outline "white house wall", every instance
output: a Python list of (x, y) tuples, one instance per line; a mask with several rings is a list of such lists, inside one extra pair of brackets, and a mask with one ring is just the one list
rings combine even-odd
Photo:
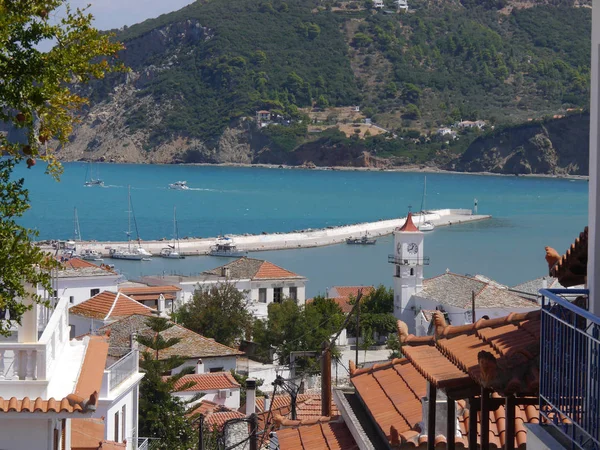
[(2, 418), (0, 421), (0, 449), (5, 450), (51, 450), (53, 441), (53, 427), (52, 420), (44, 419), (31, 419), (27, 420), (21, 419), (10, 419)]
[(189, 391), (181, 392), (177, 392), (173, 394), (184, 401), (190, 401), (193, 397), (199, 393), (204, 393), (204, 395), (194, 402), (189, 405), (191, 406), (203, 401), (209, 401), (237, 410), (240, 406), (241, 397), (239, 388), (237, 389), (229, 389), (225, 398), (220, 398), (218, 390), (208, 390), (187, 392)]
[[(237, 356), (224, 356), (220, 357), (211, 357), (201, 358), (203, 362), (204, 366), (204, 373), (208, 373), (212, 369), (217, 369), (222, 367), (222, 371), (227, 372), (231, 370), (236, 370), (237, 360)], [(198, 358), (193, 358), (191, 359), (187, 359), (185, 363), (171, 371), (172, 375), (180, 373), (183, 369), (191, 367), (195, 368), (197, 364)]]
[[(92, 289), (97, 289), (101, 292), (108, 290), (117, 292), (117, 281), (120, 277), (116, 275), (114, 276), (82, 277), (66, 278), (58, 278), (57, 284), (58, 284), (57, 292), (59, 297), (73, 297), (73, 301), (70, 305), (75, 305), (83, 302), (92, 297), (91, 292)], [(43, 295), (43, 289), (38, 288), (38, 294)]]
[[(97, 410), (94, 415), (96, 417), (105, 417), (105, 434), (104, 439), (112, 441), (115, 440), (115, 413), (119, 412), (119, 433), (117, 442), (122, 442), (127, 439), (127, 450), (137, 450), (133, 446), (133, 434), (138, 425), (138, 401), (139, 383), (137, 383), (113, 399), (99, 399)], [(124, 405), (126, 418), (125, 428), (123, 431), (122, 413)]]
[(70, 313), (69, 318), (69, 324), (71, 327), (71, 338), (83, 335), (88, 333), (97, 331), (100, 328), (105, 325), (105, 322), (101, 320), (88, 318)]

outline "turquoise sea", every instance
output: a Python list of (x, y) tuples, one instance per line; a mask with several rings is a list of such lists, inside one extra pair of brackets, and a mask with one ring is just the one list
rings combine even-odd
[[(286, 231), (331, 226), (403, 216), (411, 204), (414, 210), (420, 209), (425, 174), (419, 173), (364, 171), (333, 171), (169, 165), (129, 165), (99, 164), (98, 169), (106, 187), (83, 187), (87, 166), (83, 163), (67, 163), (60, 182), (53, 181), (39, 165), (30, 171), (20, 166), (14, 175), (25, 177), (32, 205), (21, 222), (38, 230), (40, 239), (68, 239), (74, 236), (73, 211), (76, 206), (83, 239), (124, 240), (127, 227), (127, 185), (131, 186), (132, 203), (141, 239), (171, 238), (173, 229), (173, 208), (177, 207), (179, 236), (207, 237), (216, 235)], [(427, 209), (472, 207), (474, 197), (479, 201), (479, 213), (493, 215), (493, 219), (476, 223), (439, 228), (426, 236), (424, 253), (432, 259), (424, 274), (429, 277), (448, 269), (457, 273), (481, 273), (503, 283), (512, 285), (545, 274), (544, 245), (554, 246), (560, 252), (565, 250), (587, 223), (587, 182), (579, 180), (452, 174), (427, 174)], [(328, 286), (344, 284), (392, 284), (392, 268), (387, 262), (387, 255), (393, 251), (392, 236), (378, 239), (377, 245), (368, 247), (340, 245), (311, 249), (250, 253), (254, 257), (266, 259), (309, 278), (308, 295), (323, 293)], [(118, 261), (114, 263), (130, 279), (145, 274), (172, 273), (195, 273), (224, 263), (223, 258), (195, 257), (177, 261), (154, 258), (149, 262)], [(167, 188), (168, 184), (178, 180), (186, 180), (192, 191), (175, 191)]]

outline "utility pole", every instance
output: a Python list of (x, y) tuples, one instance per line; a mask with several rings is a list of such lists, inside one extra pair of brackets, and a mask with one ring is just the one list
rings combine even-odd
[(322, 348), (323, 351), (321, 361), (321, 397), (322, 401), (321, 410), (321, 416), (326, 417), (330, 417), (331, 415), (332, 392), (331, 387), (331, 350), (328, 341), (323, 341)]
[(472, 300), (471, 298), (472, 304), (472, 323), (474, 323), (476, 322), (475, 313), (475, 291), (472, 291)]
[[(249, 446), (249, 450), (258, 450), (258, 435), (257, 437), (258, 429), (258, 417), (256, 413), (250, 414), (250, 426), (251, 430), (250, 433)], [(266, 429), (265, 432), (266, 434)]]
[(204, 414), (200, 414), (198, 418), (199, 428), (199, 433), (198, 440), (199, 438), (198, 445), (198, 450), (204, 450)]
[(357, 300), (356, 327), (356, 337), (355, 354), (355, 358), (356, 364), (358, 367), (359, 348), (360, 326), (360, 307), (359, 303), (362, 296), (362, 291), (360, 291)]

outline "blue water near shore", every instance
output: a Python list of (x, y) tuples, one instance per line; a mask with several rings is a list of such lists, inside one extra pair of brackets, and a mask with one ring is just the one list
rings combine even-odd
[[(81, 163), (68, 163), (59, 183), (44, 175), (39, 165), (31, 171), (19, 166), (15, 175), (25, 177), (32, 205), (21, 222), (39, 231), (40, 239), (65, 239), (73, 237), (73, 208), (77, 207), (83, 239), (124, 240), (127, 227), (127, 186), (131, 184), (131, 196), (141, 239), (171, 238), (173, 229), (173, 207), (176, 206), (180, 236), (206, 237), (227, 234), (278, 232), (340, 225), (403, 216), (411, 204), (416, 211), (421, 206), (424, 176), (420, 173), (365, 171), (327, 171), (199, 166), (121, 165), (99, 164), (99, 170), (106, 187), (83, 187), (87, 165)], [(491, 220), (436, 229), (425, 238), (425, 254), (431, 257), (431, 265), (424, 270), (427, 277), (441, 273), (447, 268), (456, 273), (480, 273), (506, 284), (514, 284), (545, 274), (544, 245), (550, 245), (563, 252), (587, 223), (587, 182), (579, 180), (451, 174), (427, 174), (427, 209), (472, 207), (474, 197), (479, 200), (479, 213), (494, 215)], [(386, 256), (393, 251), (392, 236), (378, 239), (377, 245), (368, 247), (340, 245), (311, 249), (259, 252), (250, 255), (269, 260), (309, 278), (308, 295), (323, 293), (328, 286), (344, 284), (392, 284), (392, 268)], [(116, 265), (128, 276), (176, 272), (190, 274), (221, 265), (224, 259), (209, 257), (195, 257), (177, 261), (155, 258), (150, 262), (119, 261)], [(178, 180), (187, 180), (190, 191), (168, 190), (168, 184)]]

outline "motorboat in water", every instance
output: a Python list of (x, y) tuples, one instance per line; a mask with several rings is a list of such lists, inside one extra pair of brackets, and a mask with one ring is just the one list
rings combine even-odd
[(177, 181), (169, 185), (169, 189), (178, 190), (187, 190), (191, 189), (187, 186), (187, 182), (185, 181)]
[(346, 243), (350, 245), (375, 245), (376, 243), (376, 239), (374, 238), (369, 238), (367, 233), (365, 235), (359, 238), (350, 238), (346, 239)]
[[(81, 248), (79, 252), (75, 251), (74, 255), (81, 259), (88, 261), (103, 261), (101, 253), (95, 250)], [(74, 206), (74, 230), (75, 240), (82, 246), (82, 240), (80, 226), (78, 218), (77, 208)], [(74, 251), (76, 248), (74, 245)]]
[(152, 255), (150, 252), (141, 247), (141, 242), (137, 228), (137, 223), (135, 219), (135, 215), (133, 215), (136, 231), (137, 245), (132, 245), (131, 240), (131, 219), (133, 211), (131, 200), (130, 185), (128, 188), (128, 231), (126, 232), (128, 240), (128, 244), (127, 247), (123, 247), (113, 248), (109, 250), (110, 257), (114, 259), (146, 261), (150, 260)]
[(176, 216), (176, 207), (174, 207), (173, 232), (173, 236), (174, 242), (166, 247), (161, 249), (160, 256), (164, 258), (177, 259), (184, 259), (185, 257), (181, 255), (180, 250), (177, 221)]
[(228, 237), (219, 237), (211, 248), (209, 252), (209, 256), (232, 257), (239, 257), (244, 256), (247, 252), (242, 251), (237, 249), (237, 247), (232, 239)]

